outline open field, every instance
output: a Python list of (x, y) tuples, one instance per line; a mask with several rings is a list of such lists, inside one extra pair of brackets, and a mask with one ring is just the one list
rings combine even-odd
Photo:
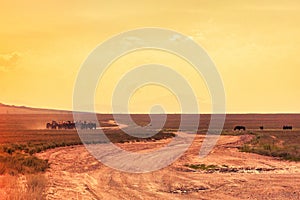
[(244, 144), (239, 150), (246, 152), (251, 152), (269, 156), (278, 157), (287, 160), (296, 161), (300, 161), (300, 132), (298, 131), (259, 131), (254, 133), (255, 137), (251, 141)]
[[(0, 174), (7, 173), (11, 174), (43, 172), (48, 166), (47, 161), (41, 160), (35, 157), (33, 154), (53, 148), (82, 144), (81, 140), (76, 130), (51, 130), (45, 129), (46, 123), (52, 120), (62, 121), (73, 120), (72, 115), (68, 114), (49, 115), (37, 114), (39, 115), (34, 114), (22, 115), (18, 114), (8, 115), (0, 115)], [(110, 123), (112, 115), (99, 115), (99, 121), (101, 125), (106, 127), (103, 130), (112, 143), (122, 143), (132, 141), (157, 140), (174, 136), (174, 134), (170, 132), (162, 131), (152, 137), (143, 139), (130, 136), (117, 128), (114, 124)], [(90, 142), (86, 141), (88, 143), (103, 143), (97, 136), (99, 131), (95, 130), (90, 130), (85, 136), (89, 138)]]
[[(171, 165), (165, 168), (154, 172), (142, 174), (132, 174), (118, 171), (101, 164), (82, 147), (66, 147), (51, 150), (38, 154), (38, 158), (48, 159), (51, 164), (50, 169), (46, 172), (46, 176), (49, 182), (47, 189), (48, 199), (56, 199), (72, 197), (91, 199), (299, 199), (300, 195), (299, 189), (300, 173), (300, 163), (280, 160), (255, 154), (239, 152), (238, 148), (245, 142), (251, 140), (252, 135), (240, 136), (221, 136), (218, 144), (210, 155), (203, 159), (198, 158), (199, 149), (203, 139), (203, 135), (198, 135), (194, 143), (184, 155)], [(168, 142), (171, 139), (166, 139), (146, 144), (142, 142), (127, 144), (129, 143), (120, 144), (121, 147), (128, 150), (138, 152), (143, 152), (160, 147)], [(194, 169), (191, 165), (199, 166), (203, 165), (208, 167)], [(212, 170), (210, 166), (215, 166)], [(216, 170), (220, 168), (223, 170)]]
[[(46, 142), (69, 141), (78, 141), (79, 137), (75, 130), (45, 130), (46, 123), (53, 120), (62, 121), (73, 120), (72, 114), (28, 114), (24, 115), (16, 114), (0, 114), (0, 144), (32, 142)], [(268, 133), (276, 132), (277, 134), (288, 135), (291, 133), (297, 133), (300, 129), (300, 114), (237, 114), (235, 115), (227, 115), (225, 124), (223, 134), (233, 134), (233, 127), (236, 125), (242, 125), (247, 127), (246, 133), (250, 133), (259, 132), (259, 126), (263, 125), (265, 130), (261, 133), (269, 132)], [(180, 119), (180, 115), (168, 115), (168, 118), (164, 127), (163, 130), (176, 131), (178, 130)], [(209, 125), (210, 115), (200, 115), (200, 123), (198, 133), (205, 134)], [(132, 115), (132, 117), (138, 125), (145, 125), (151, 122), (148, 115)], [(112, 115), (98, 115), (98, 119), (103, 126), (108, 126), (108, 121), (114, 118)], [(293, 125), (293, 131), (283, 131), (282, 126), (288, 124)], [(189, 115), (190, 118), (193, 118), (193, 115)]]
[[(201, 115), (197, 137), (187, 152), (173, 164), (165, 168), (155, 172), (134, 175), (114, 170), (107, 167), (100, 163), (81, 146), (72, 146), (82, 144), (76, 130), (45, 130), (46, 123), (53, 120), (62, 121), (72, 120), (72, 114), (1, 114), (0, 119), (0, 174), (7, 174), (0, 177), (0, 195), (9, 195), (10, 187), (4, 184), (7, 180), (15, 179), (22, 191), (28, 176), (42, 172), (41, 178), (37, 178), (40, 192), (47, 199), (73, 198), (78, 199), (184, 199), (218, 199), (222, 198), (231, 199), (299, 199), (300, 163), (295, 161), (299, 161), (300, 131), (300, 115), (296, 114), (260, 115), (227, 115), (223, 132), (216, 147), (205, 159), (199, 159), (198, 153), (209, 123), (210, 115)], [(127, 135), (110, 122), (114, 118), (110, 115), (98, 115), (98, 119), (103, 127), (108, 138), (122, 148), (130, 151), (145, 152), (162, 147), (172, 140), (173, 132), (178, 131), (180, 115), (168, 115), (168, 119), (161, 132), (151, 139), (139, 139)], [(131, 115), (137, 124), (146, 126), (150, 123), (148, 115)], [(246, 131), (235, 132), (231, 129), (236, 125), (246, 126)], [(282, 131), (282, 125), (292, 125), (294, 130)], [(97, 131), (89, 131), (92, 142)], [(258, 130), (263, 124), (264, 130)], [(268, 188), (263, 188), (265, 184), (269, 184)], [(262, 155), (253, 154), (246, 152), (254, 152)], [(43, 176), (47, 177), (45, 182)]]

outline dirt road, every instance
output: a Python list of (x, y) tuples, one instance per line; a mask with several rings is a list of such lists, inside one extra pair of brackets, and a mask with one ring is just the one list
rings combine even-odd
[[(185, 154), (170, 166), (155, 172), (139, 174), (133, 174), (118, 171), (108, 167), (99, 162), (91, 155), (87, 151), (84, 146), (77, 146), (53, 149), (39, 154), (39, 158), (48, 159), (51, 164), (50, 169), (45, 173), (49, 181), (47, 191), (47, 199), (300, 199), (300, 163), (284, 161), (273, 158), (252, 154), (239, 152), (237, 148), (252, 136), (221, 136), (218, 143), (210, 154), (206, 157), (202, 159), (198, 157), (200, 147), (204, 136), (197, 136), (193, 144)], [(143, 142), (119, 144), (120, 147), (131, 151), (147, 151), (159, 148), (170, 142), (170, 139), (146, 143)], [(225, 167), (231, 170), (216, 171), (204, 170), (195, 170), (187, 167), (186, 164), (197, 164), (216, 165)]]

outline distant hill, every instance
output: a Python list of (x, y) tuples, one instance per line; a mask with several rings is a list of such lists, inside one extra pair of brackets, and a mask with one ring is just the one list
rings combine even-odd
[(72, 112), (70, 111), (59, 110), (47, 109), (33, 108), (22, 106), (7, 105), (0, 103), (0, 114), (69, 114)]

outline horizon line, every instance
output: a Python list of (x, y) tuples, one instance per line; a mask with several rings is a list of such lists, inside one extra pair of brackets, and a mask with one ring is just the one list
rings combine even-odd
[(175, 112), (157, 113), (138, 112), (125, 113), (119, 112), (120, 113), (104, 112), (97, 112), (79, 111), (70, 110), (55, 108), (50, 108), (38, 107), (34, 107), (23, 105), (18, 105), (10, 104), (0, 103), (1, 106), (1, 104), (5, 106), (15, 107), (31, 109), (35, 109), (48, 110), (60, 112), (78, 112), (87, 113), (106, 114), (146, 114), (150, 115), (149, 114), (153, 115), (158, 114), (191, 114), (189, 115), (198, 114), (221, 114), (300, 114), (300, 112), (248, 112), (250, 111), (244, 112), (234, 112), (216, 113), (207, 112), (199, 113), (183, 113)]

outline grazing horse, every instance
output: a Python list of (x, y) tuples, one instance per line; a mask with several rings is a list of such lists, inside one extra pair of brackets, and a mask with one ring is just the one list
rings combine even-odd
[(294, 128), (292, 126), (286, 125), (284, 127), (283, 125), (283, 130), (292, 130)]
[(239, 130), (240, 131), (241, 130), (245, 131), (246, 129), (246, 127), (244, 126), (235, 126), (234, 129), (234, 131)]

